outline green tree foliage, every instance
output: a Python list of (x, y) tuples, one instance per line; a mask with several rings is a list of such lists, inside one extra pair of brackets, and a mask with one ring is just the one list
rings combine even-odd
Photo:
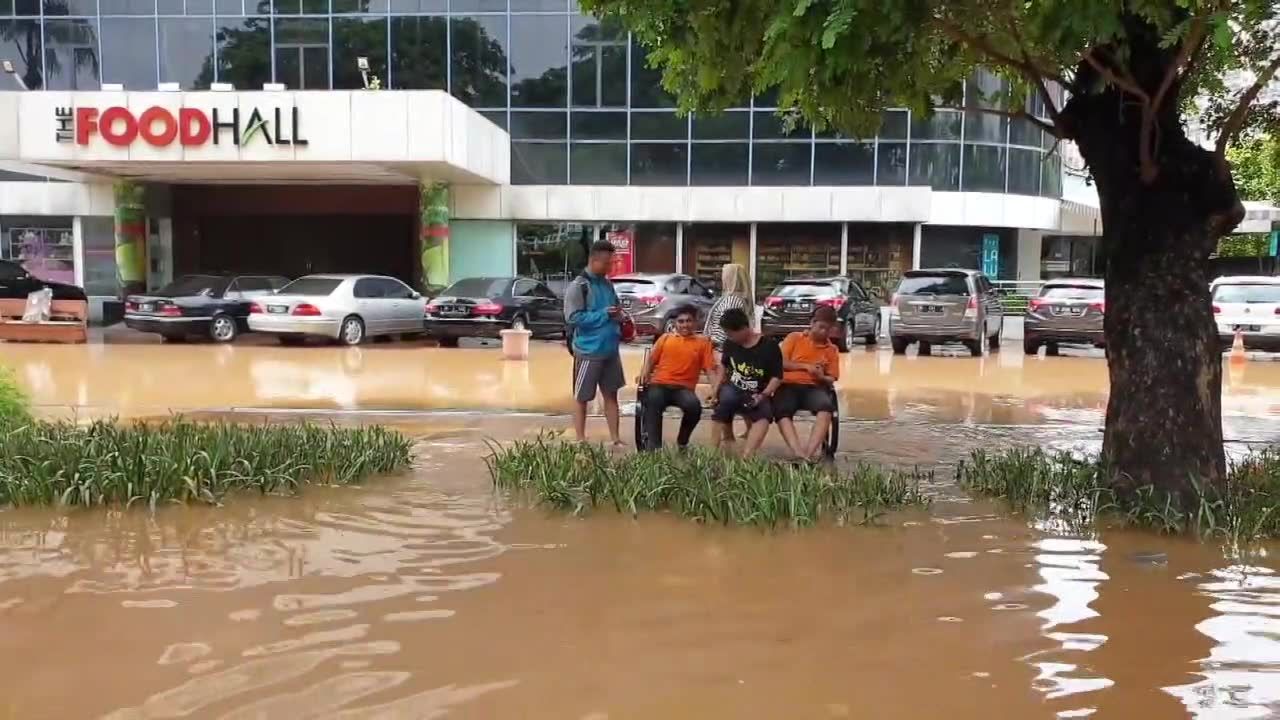
[(1243, 200), (1267, 201), (1280, 204), (1280, 135), (1272, 135), (1262, 134), (1231, 145), (1227, 151), (1227, 157), (1231, 164), (1237, 188)]

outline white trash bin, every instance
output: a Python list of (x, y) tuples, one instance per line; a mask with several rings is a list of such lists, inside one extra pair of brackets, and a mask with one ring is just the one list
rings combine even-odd
[(509, 329), (500, 331), (503, 355), (504, 360), (516, 360), (523, 361), (528, 360), (530, 339), (532, 334), (529, 330), (522, 330)]

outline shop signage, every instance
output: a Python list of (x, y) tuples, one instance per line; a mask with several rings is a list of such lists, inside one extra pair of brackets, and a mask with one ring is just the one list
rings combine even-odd
[(307, 146), (308, 142), (301, 134), (298, 108), (251, 109), (247, 114), (236, 108), (221, 112), (217, 109), (181, 108), (175, 111), (155, 105), (137, 114), (125, 107), (115, 106), (104, 108), (80, 106), (55, 108), (55, 138), (59, 142), (87, 145), (95, 134), (114, 146), (129, 146), (140, 140), (153, 146), (164, 147), (177, 143), (186, 147), (196, 147), (209, 144), (218, 145), (228, 141), (235, 146), (243, 146), (258, 139), (270, 145), (291, 146)]
[(999, 239), (998, 234), (983, 234), (982, 241), (982, 272), (990, 278), (998, 278), (1000, 266)]
[(612, 266), (607, 276), (611, 277), (629, 274), (634, 271), (634, 256), (633, 251), (634, 237), (633, 230), (624, 230), (610, 231), (606, 233), (606, 240), (614, 246), (614, 253), (612, 259)]

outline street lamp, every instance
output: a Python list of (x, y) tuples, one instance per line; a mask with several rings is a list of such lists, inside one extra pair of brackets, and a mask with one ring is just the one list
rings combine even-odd
[(4, 73), (12, 76), (23, 91), (28, 91), (29, 89), (22, 78), (17, 72), (13, 62), (7, 59), (0, 60), (0, 69), (3, 69)]

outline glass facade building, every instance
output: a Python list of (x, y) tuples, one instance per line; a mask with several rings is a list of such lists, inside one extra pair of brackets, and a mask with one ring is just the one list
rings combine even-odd
[[(0, 56), (16, 64), (17, 74), (29, 89), (90, 91), (114, 84), (135, 92), (174, 82), (183, 90), (210, 89), (216, 82), (249, 91), (277, 82), (292, 90), (361, 89), (367, 80), (357, 66), (358, 57), (368, 59), (368, 77), (388, 89), (444, 89), (509, 132), (511, 139), (511, 183), (518, 185), (745, 186), (927, 186), (936, 190), (1060, 197), (1062, 171), (1050, 137), (1029, 121), (971, 110), (940, 110), (925, 118), (900, 109), (886, 113), (878, 137), (857, 141), (786, 122), (770, 97), (744, 98), (739, 106), (715, 115), (678, 116), (641, 48), (622, 29), (580, 13), (572, 0), (0, 0)], [(966, 84), (964, 108), (980, 106), (1001, 91), (997, 78), (983, 74)]]

